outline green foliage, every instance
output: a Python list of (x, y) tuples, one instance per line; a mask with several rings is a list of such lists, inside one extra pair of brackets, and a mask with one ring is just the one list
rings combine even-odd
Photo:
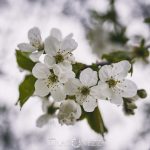
[(127, 51), (118, 51), (112, 52), (108, 54), (104, 54), (102, 55), (102, 59), (104, 59), (108, 61), (110, 63), (115, 63), (123, 60), (127, 60), (132, 64), (133, 64), (135, 60), (139, 58), (145, 61), (146, 61), (146, 60), (149, 56), (149, 52), (148, 48), (145, 44), (145, 40), (143, 39), (142, 38), (140, 45), (138, 47), (134, 47), (132, 51), (131, 52)]
[(104, 54), (102, 55), (102, 59), (104, 59), (108, 61), (110, 63), (114, 63), (124, 60), (128, 60), (130, 63), (132, 60), (132, 58), (130, 52), (126, 51), (114, 51), (116, 52), (112, 52), (108, 54)]
[(34, 67), (35, 63), (30, 59), (29, 60), (28, 53), (22, 52), (20, 50), (16, 50), (16, 59), (19, 67), (23, 69), (31, 72), (33, 67)]
[(134, 47), (133, 52), (133, 57), (136, 58), (141, 58), (145, 61), (148, 61), (146, 60), (149, 56), (149, 52), (148, 48), (145, 43), (145, 41), (146, 40), (142, 39), (139, 46), (138, 47)]
[(138, 108), (137, 107), (135, 103), (134, 103), (132, 99), (123, 98), (124, 104), (123, 102), (123, 107), (125, 114), (130, 115), (134, 115), (134, 110)]
[(118, 43), (124, 45), (128, 40), (129, 39), (125, 36), (126, 28), (122, 27), (121, 29), (115, 32), (111, 32), (110, 35), (110, 39), (112, 42), (117, 44)]
[(25, 103), (33, 94), (35, 90), (34, 86), (36, 79), (35, 77), (31, 75), (27, 75), (22, 83), (20, 84), (19, 89), (19, 97), (18, 101), (21, 107), (25, 104)]
[(116, 12), (114, 10), (110, 10), (105, 14), (101, 14), (96, 11), (91, 11), (91, 17), (97, 19), (95, 20), (104, 21), (116, 22)]
[(100, 111), (98, 107), (97, 106), (93, 112), (85, 112), (82, 108), (82, 114), (80, 118), (77, 120), (80, 120), (87, 119), (88, 123), (91, 128), (92, 129), (97, 133), (102, 135), (104, 138), (104, 133), (107, 133), (108, 131), (104, 124), (103, 119), (101, 115)]
[(110, 6), (110, 7), (107, 11), (106, 13), (102, 14), (94, 10), (95, 11), (91, 11), (91, 16), (92, 20), (94, 17), (94, 22), (98, 22), (96, 23), (100, 25), (100, 23), (103, 24), (101, 23), (107, 22), (111, 23), (113, 26), (113, 31), (110, 31), (106, 34), (108, 34), (109, 38), (112, 43), (124, 45), (128, 40), (128, 38), (126, 36), (126, 27), (121, 24), (119, 20), (119, 19), (115, 6), (115, 0), (109, 0)]
[(100, 111), (98, 107), (97, 106), (93, 112), (86, 112), (87, 115), (86, 116), (89, 126), (90, 124), (91, 130), (92, 128), (95, 132), (100, 133), (104, 138), (104, 133), (108, 132), (107, 131), (107, 129), (104, 124)]
[(102, 14), (101, 14), (96, 11), (91, 11), (91, 13), (92, 17), (96, 19), (97, 20), (104, 21), (102, 22), (107, 21), (108, 21), (112, 23), (117, 24), (118, 21), (117, 20), (118, 17), (116, 12), (114, 4), (115, 4), (115, 0), (109, 0), (110, 6), (110, 7), (107, 11), (106, 13)]
[(89, 67), (95, 71), (98, 71), (99, 70), (99, 66), (98, 65), (93, 63), (93, 64)]
[(81, 70), (85, 69), (86, 65), (81, 63), (76, 63), (72, 65), (73, 69), (73, 71), (76, 75), (76, 77), (79, 77), (79, 75), (81, 71)]
[(91, 65), (86, 65), (82, 63), (77, 63), (79, 62), (76, 63), (72, 65), (73, 71), (76, 75), (77, 79), (79, 76), (81, 71), (87, 68), (90, 68), (94, 70), (94, 71), (98, 71), (99, 69), (98, 65), (99, 66), (98, 64), (94, 64), (94, 63)]

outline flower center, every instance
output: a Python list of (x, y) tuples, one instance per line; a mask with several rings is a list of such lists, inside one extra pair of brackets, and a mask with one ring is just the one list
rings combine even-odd
[(118, 82), (113, 79), (111, 79), (105, 82), (108, 83), (109, 87), (110, 88), (115, 87), (117, 83)]
[(82, 87), (81, 90), (81, 94), (85, 96), (89, 95), (90, 91), (91, 90), (87, 87)]
[(55, 57), (56, 64), (62, 62), (63, 62), (64, 58), (61, 54), (57, 54)]
[(49, 82), (50, 82), (54, 83), (58, 81), (58, 77), (54, 74), (51, 74), (48, 78)]

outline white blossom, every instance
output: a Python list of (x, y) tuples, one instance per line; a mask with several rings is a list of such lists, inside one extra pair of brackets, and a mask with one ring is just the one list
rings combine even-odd
[(81, 114), (81, 109), (80, 105), (75, 102), (76, 101), (70, 100), (67, 100), (63, 101), (60, 105), (60, 107), (58, 115), (58, 119), (60, 124), (62, 125), (64, 124), (69, 125), (73, 125), (76, 121), (76, 120), (80, 118)]
[(57, 75), (59, 79), (59, 80), (63, 81), (63, 83), (67, 82), (69, 80), (67, 79), (74, 78), (75, 78), (75, 74), (72, 70), (72, 66), (68, 63), (66, 62), (64, 62), (58, 65), (56, 63), (53, 67), (53, 70), (56, 76)]
[(80, 103), (78, 104), (83, 105), (84, 110), (88, 112), (90, 112), (94, 111), (95, 107), (97, 107), (97, 97), (98, 99), (97, 91), (94, 90), (97, 90), (95, 85), (97, 84), (98, 80), (97, 72), (92, 70), (91, 68), (86, 68), (88, 69), (84, 69), (80, 74), (80, 75), (79, 79), (73, 79), (68, 81), (65, 85), (66, 93), (69, 95), (75, 95), (77, 103)]
[(58, 77), (56, 73), (55, 75), (55, 71), (49, 69), (46, 65), (41, 63), (37, 63), (33, 68), (32, 72), (33, 74), (37, 79), (35, 83), (35, 94), (39, 96), (43, 97), (49, 94), (50, 92), (51, 94), (51, 95), (56, 101), (63, 100), (65, 99), (66, 95), (64, 88), (64, 81), (65, 81), (70, 78), (72, 78), (75, 76), (69, 76), (68, 74), (68, 78), (64, 80), (64, 79)]
[(109, 65), (102, 66), (99, 71), (99, 76), (100, 80), (97, 87), (96, 86), (97, 90), (95, 90), (99, 96), (100, 97), (104, 99), (110, 100), (112, 102), (116, 104), (121, 104), (123, 101), (123, 97), (128, 98), (135, 96), (137, 92), (137, 87), (135, 83), (125, 78), (130, 70), (131, 68), (131, 64), (127, 61), (125, 60), (123, 61)]
[[(72, 39), (73, 35), (74, 34), (70, 34), (64, 38), (62, 38), (62, 35), (59, 29), (53, 28), (49, 37), (47, 37), (44, 43), (44, 48), (47, 55), (46, 55), (44, 60), (45, 64), (47, 64), (49, 68), (53, 68), (52, 67), (54, 64), (61, 65), (59, 64), (64, 65), (64, 63), (66, 63), (71, 64), (75, 62), (75, 59), (72, 53), (72, 51), (76, 49), (78, 45), (77, 44), (73, 38)], [(68, 64), (67, 66), (69, 66)]]
[(43, 43), (41, 37), (41, 33), (39, 29), (40, 28), (34, 27), (32, 28), (28, 31), (28, 35), (29, 43), (22, 43), (18, 44), (18, 48), (22, 51), (25, 52), (27, 52), (32, 53), (28, 56), (35, 62), (38, 61), (40, 56), (43, 54), (43, 48), (44, 50)]

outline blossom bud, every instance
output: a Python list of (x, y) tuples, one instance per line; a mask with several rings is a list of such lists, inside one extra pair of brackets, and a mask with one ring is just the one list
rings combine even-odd
[(141, 98), (146, 98), (147, 97), (147, 93), (146, 90), (142, 89), (141, 89), (137, 91), (137, 95)]
[(61, 103), (60, 108), (58, 115), (58, 119), (60, 124), (62, 125), (64, 124), (69, 125), (73, 125), (76, 121), (81, 115), (81, 109), (80, 105), (75, 102), (76, 101), (70, 100), (65, 100), (65, 101)]

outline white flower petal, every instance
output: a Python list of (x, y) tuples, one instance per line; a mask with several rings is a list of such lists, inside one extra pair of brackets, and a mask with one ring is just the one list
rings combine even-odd
[(46, 67), (47, 66), (41, 63), (37, 63), (33, 68), (32, 70), (32, 74), (37, 78), (42, 79), (47, 78), (50, 74), (50, 73), (49, 69)]
[(67, 72), (62, 74), (58, 76), (58, 80), (62, 83), (66, 83), (69, 79), (73, 79), (75, 77), (75, 73), (71, 71), (69, 71)]
[(55, 58), (48, 55), (46, 55), (44, 59), (44, 63), (50, 68), (52, 68), (54, 64), (56, 64)]
[(93, 112), (95, 108), (96, 106), (97, 108), (97, 103), (96, 99), (90, 96), (87, 97), (85, 102), (83, 102), (83, 107), (86, 112)]
[(61, 102), (60, 107), (60, 111), (64, 113), (69, 114), (71, 112), (72, 112), (76, 111), (76, 107), (77, 103), (75, 101), (71, 100), (65, 100)]
[(78, 91), (78, 87), (82, 85), (81, 84), (79, 80), (74, 78), (75, 79), (71, 79), (67, 81), (69, 82), (66, 82), (64, 86), (65, 86), (65, 90), (67, 95), (73, 95)]
[(75, 74), (72, 70), (72, 65), (70, 63), (64, 62), (63, 63), (57, 64), (56, 63), (53, 67), (54, 74), (58, 76), (59, 81), (62, 83), (65, 83), (69, 80), (67, 79), (75, 78)]
[(104, 82), (99, 81), (98, 86), (96, 86), (92, 87), (90, 91), (90, 95), (92, 95), (92, 96), (97, 98), (98, 99), (105, 99), (103, 100), (108, 99), (113, 95), (111, 94), (113, 94), (111, 89), (109, 88), (108, 84), (107, 84)]
[(19, 43), (17, 47), (20, 48), (18, 49), (24, 52), (32, 52), (38, 50), (30, 44), (26, 43), (20, 43), (20, 45)]
[(106, 66), (102, 66), (99, 71), (99, 77), (101, 81), (106, 81), (110, 79), (112, 75), (112, 66), (110, 65), (104, 65)]
[(77, 108), (76, 115), (76, 119), (79, 119), (82, 113), (82, 111), (80, 105), (76, 103), (76, 110)]
[(73, 100), (66, 100), (62, 102), (60, 106), (60, 111), (65, 113), (69, 115), (72, 111), (75, 115), (75, 118), (78, 119), (80, 117), (82, 112), (81, 109), (80, 105)]
[[(63, 72), (72, 71), (72, 66), (68, 61), (64, 61), (64, 62), (57, 64), (56, 63), (53, 67), (55, 74), (58, 75)], [(55, 72), (55, 68), (58, 68), (56, 70), (58, 71)]]
[(28, 38), (31, 44), (35, 46), (35, 47), (39, 47), (41, 43), (42, 39), (41, 41), (41, 33), (39, 29), (40, 28), (34, 27), (30, 29), (28, 33)]
[(127, 76), (128, 73), (131, 68), (131, 65), (128, 61), (124, 60), (117, 63), (114, 63), (113, 65), (112, 72), (112, 76), (116, 79), (122, 79)]
[(78, 92), (76, 93), (75, 94), (76, 98), (76, 102), (81, 105), (83, 105), (83, 103), (86, 99), (88, 97), (84, 95), (79, 92)]
[(137, 93), (137, 87), (135, 83), (131, 81), (126, 79), (127, 80), (123, 80), (119, 83), (117, 85), (114, 89), (114, 91), (116, 94), (121, 96), (122, 97), (128, 97), (126, 98), (131, 97), (132, 97), (136, 95)]
[(117, 80), (118, 79), (122, 79), (127, 76), (128, 72), (131, 68), (131, 64), (127, 61), (125, 60), (117, 63), (111, 64), (113, 65), (108, 65), (102, 66), (100, 70), (99, 71), (99, 76), (101, 81), (106, 81), (112, 78)]
[(97, 98), (98, 99), (102, 98), (102, 92), (101, 87), (97, 86), (93, 86), (95, 87), (91, 87), (90, 90), (90, 95), (91, 95)]
[(72, 39), (73, 35), (73, 33), (71, 33), (64, 38), (65, 39)]
[(61, 69), (59, 65), (58, 64), (54, 64), (53, 66), (53, 70), (55, 75), (59, 76), (61, 72)]
[(57, 52), (58, 50), (59, 52), (60, 46), (60, 42), (55, 38), (50, 36), (46, 38), (44, 43), (44, 47), (46, 54), (50, 55), (51, 56), (55, 56)]
[(117, 105), (122, 105), (123, 101), (123, 98), (121, 96), (113, 94), (110, 100), (111, 102)]
[(50, 115), (46, 114), (42, 115), (38, 118), (36, 122), (36, 126), (40, 128), (47, 124), (48, 123), (50, 118), (51, 118)]
[(59, 111), (58, 116), (59, 123), (63, 125), (64, 124), (68, 125), (72, 125), (76, 122), (76, 118), (77, 120), (81, 115), (81, 108), (75, 101), (71, 100), (66, 100), (61, 103)]
[(72, 64), (76, 63), (75, 62), (75, 58), (72, 53), (67, 53), (64, 57), (64, 59), (71, 63)]
[(49, 94), (50, 92), (50, 91), (46, 84), (47, 83), (46, 80), (42, 79), (38, 79), (35, 83), (35, 95), (37, 95), (43, 97)]
[(38, 62), (40, 57), (43, 53), (45, 51), (40, 51), (38, 52), (32, 53), (29, 55), (30, 59), (34, 62)]
[(105, 98), (111, 97), (113, 93), (112, 89), (110, 88), (109, 88), (108, 84), (107, 84), (104, 82), (99, 81), (98, 86), (99, 86), (101, 91), (102, 91), (102, 95), (105, 96), (107, 97)]
[(88, 87), (96, 85), (98, 80), (97, 73), (97, 72), (92, 70), (91, 68), (86, 68), (88, 69), (84, 69), (80, 74), (80, 78), (79, 78), (82, 84), (86, 86), (90, 86)]
[(63, 85), (59, 84), (59, 85), (52, 89), (51, 90), (51, 94), (55, 101), (60, 101), (65, 99), (66, 95), (65, 90)]
[(56, 28), (53, 28), (51, 31), (50, 36), (51, 36), (55, 38), (59, 41), (63, 40), (62, 39), (62, 35), (60, 30)]
[(76, 49), (78, 45), (76, 41), (74, 39), (66, 38), (62, 41), (61, 45), (61, 49), (60, 47), (61, 51), (65, 50), (71, 52)]

